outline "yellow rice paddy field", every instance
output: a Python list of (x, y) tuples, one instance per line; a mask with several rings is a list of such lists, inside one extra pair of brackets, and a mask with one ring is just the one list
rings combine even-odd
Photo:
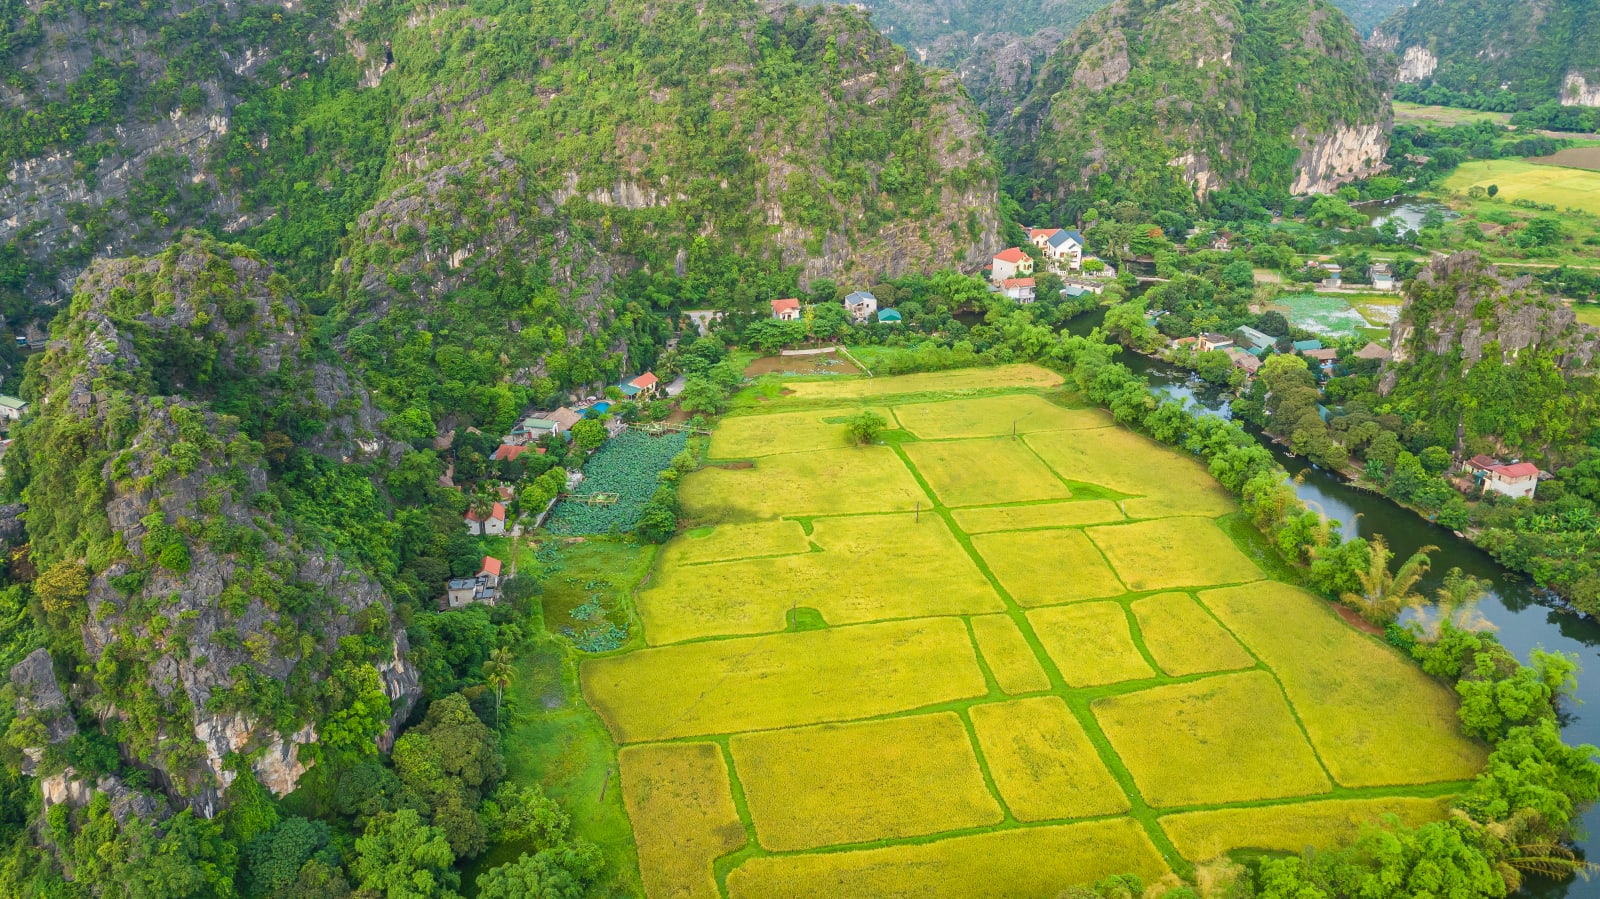
[[(1285, 851), (1341, 839), (1386, 813), (1415, 822), (1442, 816), (1442, 798), (1482, 768), (1484, 748), (1458, 734), (1455, 697), (1378, 639), (1350, 628), (1318, 598), (1268, 578), (1221, 526), (1238, 509), (1198, 461), (1115, 426), (1100, 412), (1069, 403), (1055, 374), (1028, 365), (883, 378), (790, 379), (756, 411), (728, 417), (710, 437), (708, 466), (684, 478), (680, 491), (688, 529), (665, 546), (634, 601), (647, 646), (582, 662), (582, 692), (612, 733), (648, 897), (1053, 897), (1072, 885), (1127, 871), (1152, 879), (1236, 849)], [(845, 446), (842, 420), (868, 407), (891, 425), (878, 446)]]

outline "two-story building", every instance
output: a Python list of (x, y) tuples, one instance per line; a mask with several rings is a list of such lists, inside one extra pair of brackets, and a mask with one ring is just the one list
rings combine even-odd
[(474, 577), (455, 578), (448, 581), (446, 596), (442, 606), (446, 609), (458, 609), (474, 603), (492, 605), (496, 603), (501, 583), (502, 564), (500, 560), (490, 556), (484, 556), (479, 571)]
[(1010, 247), (994, 255), (991, 271), (991, 282), (998, 284), (1013, 278), (1033, 276), (1034, 272), (1034, 259), (1018, 247)]
[(846, 296), (843, 301), (843, 306), (857, 323), (864, 323), (873, 319), (878, 309), (878, 301), (874, 294), (867, 291), (854, 291)]

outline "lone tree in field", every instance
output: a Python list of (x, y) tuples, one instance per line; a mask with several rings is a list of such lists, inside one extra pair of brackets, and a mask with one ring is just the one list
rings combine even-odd
[(1421, 604), (1424, 600), (1413, 588), (1428, 571), (1431, 563), (1427, 554), (1438, 550), (1433, 546), (1424, 546), (1413, 554), (1395, 571), (1391, 572), (1389, 562), (1394, 557), (1380, 534), (1370, 540), (1370, 563), (1367, 571), (1355, 573), (1361, 587), (1360, 592), (1347, 592), (1342, 595), (1341, 600), (1356, 609), (1366, 620), (1376, 624), (1385, 624), (1394, 620), (1402, 609)]
[(873, 443), (887, 425), (887, 421), (881, 416), (869, 410), (863, 410), (847, 420), (846, 425), (847, 433), (853, 443), (860, 445)]
[(507, 648), (501, 647), (491, 651), (489, 658), (482, 666), (482, 672), (487, 684), (494, 687), (496, 702), (496, 727), (499, 727), (499, 716), (504, 690), (510, 683), (514, 676), (511, 651)]

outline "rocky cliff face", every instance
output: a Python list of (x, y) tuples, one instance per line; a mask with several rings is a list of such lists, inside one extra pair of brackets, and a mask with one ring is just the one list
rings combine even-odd
[(1383, 22), (1373, 34), (1371, 45), (1396, 55), (1400, 82), (1442, 86), (1460, 92), (1490, 95), (1508, 91), (1527, 106), (1555, 99), (1570, 105), (1600, 105), (1600, 92), (1587, 87), (1600, 81), (1600, 10), (1582, 0), (1420, 0), (1413, 6), (1405, 7)]
[(1475, 253), (1466, 252), (1436, 260), (1415, 279), (1406, 293), (1407, 302), (1391, 330), (1392, 359), (1385, 369), (1381, 391), (1392, 389), (1397, 373), (1422, 355), (1459, 356), (1464, 372), (1483, 362), (1491, 346), (1498, 350), (1488, 363), (1509, 364), (1525, 352), (1544, 350), (1566, 374), (1594, 373), (1600, 352), (1600, 330), (1579, 324), (1571, 307), (1543, 293), (1528, 276), (1505, 278)]
[[(261, 85), (286, 83), (321, 65), (343, 48), (344, 34), (332, 24), (334, 0), (295, 0), (284, 4), (253, 0), (204, 0), (198, 3), (148, 3), (107, 15), (88, 15), (69, 5), (31, 3), (17, 20), (0, 24), (10, 39), (0, 44), (0, 159), (0, 248), (14, 243), (32, 263), (26, 281), (16, 290), (30, 302), (52, 305), (69, 296), (75, 278), (91, 258), (157, 249), (184, 227), (204, 225), (236, 232), (266, 219), (274, 210), (251, 208), (237, 170), (221, 164), (236, 108)], [(7, 303), (20, 331), (26, 307), (14, 299)]]
[(1365, 56), (1349, 22), (1337, 9), (1320, 1), (1276, 4), (1231, 0), (1178, 0), (1150, 4), (1121, 0), (1090, 18), (1053, 53), (1029, 97), (1004, 124), (1024, 171), (1032, 175), (1044, 199), (1086, 190), (1092, 183), (1152, 204), (1191, 205), (1195, 197), (1232, 183), (1272, 187), (1297, 193), (1326, 191), (1376, 170), (1386, 150), (1388, 111), (1382, 76)]
[[(74, 702), (94, 715), (172, 799), (210, 816), (237, 773), (226, 764), (231, 753), (243, 756), (268, 788), (285, 794), (306, 769), (300, 747), (319, 738), (319, 723), (353, 697), (326, 684), (360, 671), (389, 699), (391, 719), (373, 738), (389, 739), (418, 695), (418, 679), (407, 663), (408, 644), (381, 586), (361, 569), (298, 537), (295, 523), (270, 503), (264, 441), (285, 418), (338, 421), (317, 435), (302, 435), (303, 445), (340, 459), (388, 452), (387, 441), (365, 429), (372, 413), (364, 398), (338, 392), (341, 383), (304, 357), (304, 314), (279, 275), (241, 249), (188, 237), (158, 257), (100, 262), (88, 270), (40, 365), (40, 410), (17, 441), (35, 561), (55, 572), (80, 572), (87, 589), (45, 602), (53, 628), (77, 631), (88, 677), (73, 685)], [(71, 796), (70, 774), (55, 788)]]

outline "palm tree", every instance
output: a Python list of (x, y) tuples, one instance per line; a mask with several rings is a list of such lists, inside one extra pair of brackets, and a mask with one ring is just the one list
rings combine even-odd
[(1427, 554), (1438, 550), (1435, 546), (1424, 546), (1411, 555), (1396, 571), (1390, 572), (1389, 563), (1394, 556), (1380, 534), (1371, 538), (1369, 570), (1355, 573), (1361, 587), (1360, 592), (1347, 592), (1341, 595), (1342, 601), (1356, 609), (1366, 620), (1376, 624), (1388, 624), (1405, 608), (1421, 604), (1424, 600), (1413, 588), (1429, 570), (1430, 562)]
[(1478, 605), (1488, 588), (1488, 582), (1463, 573), (1459, 568), (1452, 568), (1447, 574), (1442, 585), (1436, 592), (1437, 600), (1431, 611), (1425, 608), (1418, 611), (1417, 632), (1425, 642), (1436, 642), (1447, 628), (1475, 632), (1495, 630), (1495, 626), (1478, 610)]
[(1525, 874), (1533, 873), (1551, 880), (1562, 880), (1575, 876), (1587, 879), (1600, 868), (1578, 857), (1575, 851), (1556, 835), (1549, 832), (1548, 825), (1540, 814), (1530, 809), (1519, 810), (1504, 820), (1492, 820), (1486, 823), (1479, 822), (1459, 808), (1450, 812), (1454, 820), (1477, 832), (1480, 843), (1493, 848), (1489, 856), (1509, 891), (1517, 891), (1523, 884)]
[(499, 728), (499, 717), (504, 688), (508, 686), (513, 679), (515, 674), (510, 650), (504, 646), (493, 650), (481, 669), (486, 682), (495, 687), (496, 703), (496, 728)]

